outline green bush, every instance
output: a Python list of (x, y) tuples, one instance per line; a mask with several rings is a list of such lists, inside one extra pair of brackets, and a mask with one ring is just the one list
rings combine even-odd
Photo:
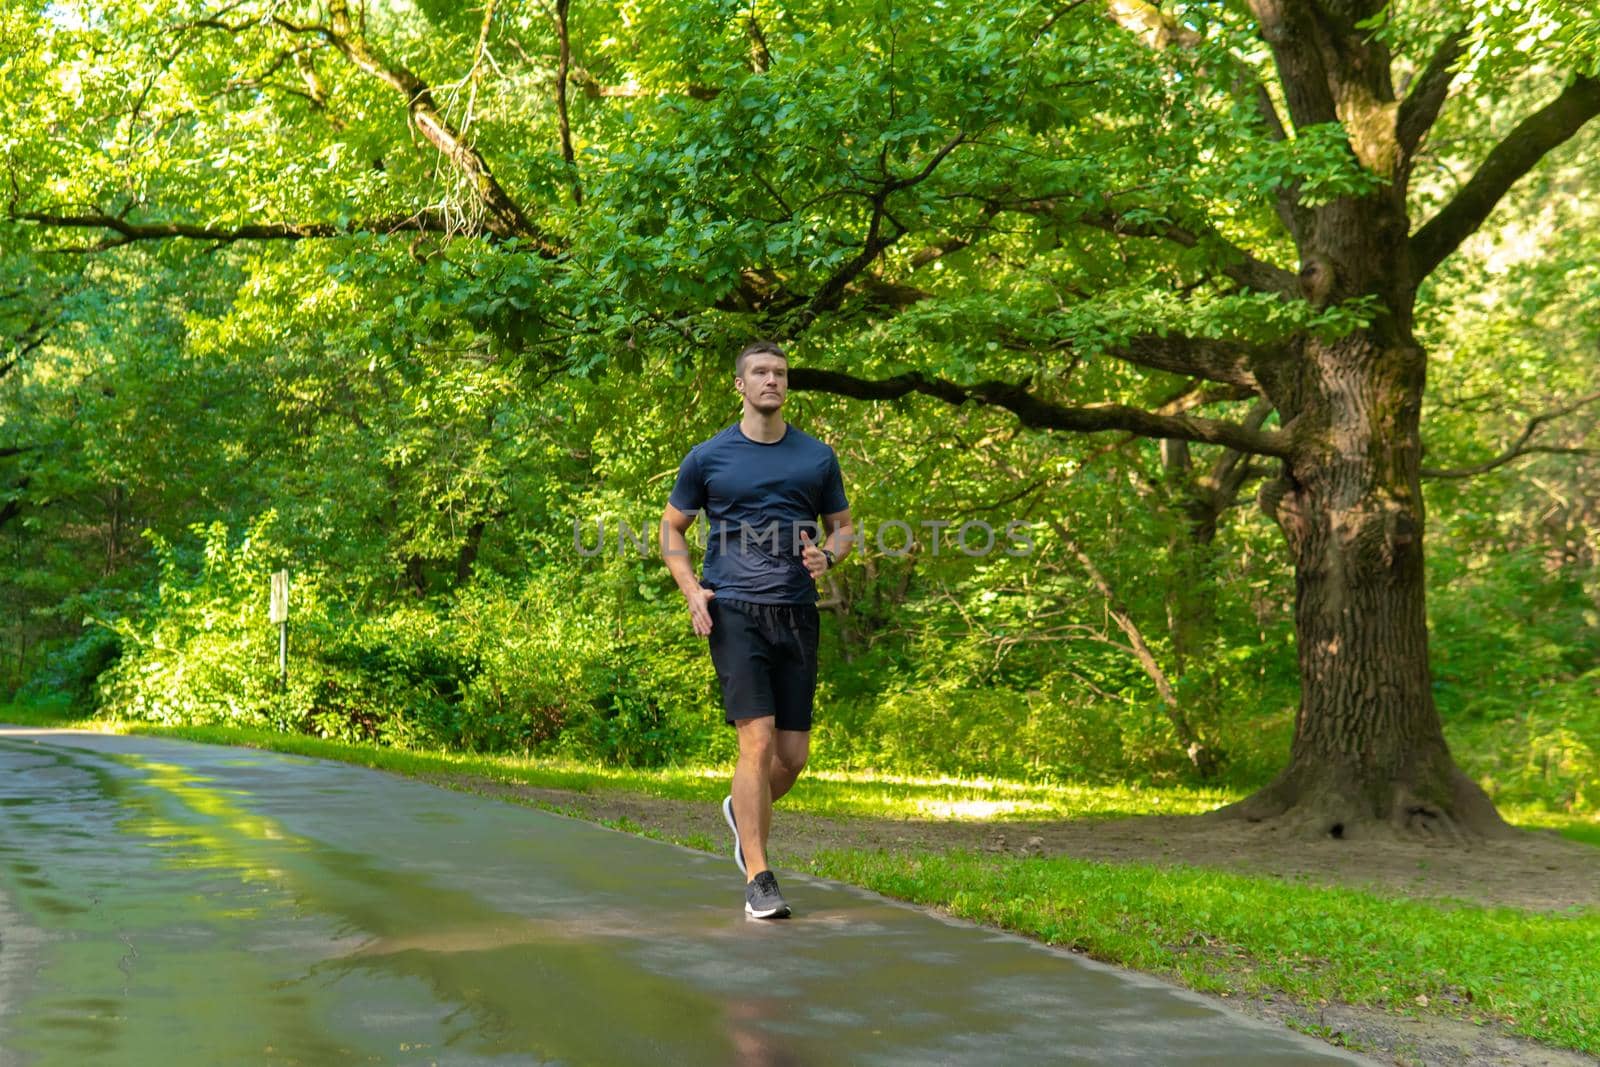
[(290, 561), (271, 536), (276, 517), (268, 512), (235, 544), (222, 523), (193, 527), (194, 541), (175, 544), (149, 534), (159, 577), (139, 612), (100, 620), (58, 670), (94, 680), (100, 709), (106, 714), (161, 723), (259, 725), (342, 740), (485, 751), (549, 752), (631, 766), (657, 766), (732, 752), (706, 684), (712, 677), (703, 649), (690, 635), (678, 604), (622, 601), (630, 623), (621, 627), (614, 580), (633, 564), (609, 562), (600, 582), (551, 569), (519, 582), (488, 574), (453, 597), (359, 613), (335, 602), (322, 575), (304, 568), (293, 575), (288, 685), (278, 683), (276, 627), (268, 622), (267, 575)]
[(27, 703), (66, 695), (68, 708), (72, 714), (87, 715), (92, 713), (97, 704), (97, 687), (100, 677), (115, 663), (122, 653), (122, 639), (118, 634), (104, 627), (92, 626), (49, 656), (44, 667), (33, 675), (15, 694), (16, 699)]
[(1430, 647), (1436, 699), (1444, 718), (1501, 719), (1517, 715), (1531, 703), (1540, 704), (1565, 682), (1600, 666), (1600, 627), (1596, 620), (1595, 601), (1575, 575), (1551, 570), (1536, 550), (1527, 548), (1502, 553), (1491, 561), (1462, 556), (1445, 543), (1430, 563), (1435, 575), (1430, 590)]
[[(275, 517), (270, 513), (260, 519), (237, 546), (229, 545), (227, 528), (221, 523), (190, 528), (200, 541), (199, 547), (172, 545), (152, 531), (146, 531), (159, 570), (156, 586), (142, 612), (117, 618), (90, 620), (113, 634), (121, 642), (122, 654), (97, 683), (100, 709), (116, 716), (165, 723), (233, 722), (260, 725), (283, 720), (292, 694), (278, 693), (276, 673), (277, 629), (269, 624), (266, 577), (282, 561), (265, 536)], [(295, 589), (296, 616), (320, 616), (320, 599), (313, 583), (301, 583)]]
[(458, 592), (451, 614), (454, 629), (480, 668), (463, 688), (456, 724), (463, 746), (484, 749), (516, 748), (628, 766), (658, 766), (703, 758), (716, 749), (719, 717), (708, 702), (710, 670), (703, 645), (693, 640), (677, 603), (616, 596), (619, 581), (634, 582), (633, 563), (609, 561), (597, 576), (545, 570), (520, 583), (489, 576)]
[(121, 618), (91, 620), (120, 643), (121, 655), (97, 681), (98, 708), (107, 715), (161, 723), (259, 725), (341, 739), (396, 744), (438, 743), (448, 738), (440, 722), (458, 684), (450, 675), (459, 668), (437, 657), (436, 629), (401, 615), (354, 622), (329, 603), (321, 576), (307, 568), (292, 573), (288, 685), (279, 684), (277, 627), (269, 621), (269, 574), (291, 562), (271, 535), (277, 516), (269, 511), (234, 545), (223, 523), (190, 527), (199, 544), (173, 544), (148, 531), (159, 577), (142, 611)]
[(1443, 539), (1431, 565), (1430, 613), (1432, 658), (1436, 697), (1455, 758), (1497, 800), (1574, 813), (1600, 812), (1600, 633), (1593, 596), (1586, 591), (1575, 570), (1553, 570), (1536, 548), (1522, 548), (1494, 555), (1466, 554)]
[(1600, 812), (1600, 668), (1563, 683), (1550, 683), (1541, 690), (1537, 699), (1518, 713), (1492, 719), (1470, 718), (1447, 724), (1447, 734), (1458, 762), (1499, 802), (1516, 802), (1575, 814)]

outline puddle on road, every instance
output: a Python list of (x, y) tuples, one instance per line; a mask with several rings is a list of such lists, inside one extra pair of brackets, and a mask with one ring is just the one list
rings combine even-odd
[[(0, 882), (18, 912), (47, 937), (26, 988), (13, 990), (0, 1029), (7, 1046), (35, 1063), (216, 1063), (240, 1060), (317, 1064), (372, 1062), (426, 1062), (448, 1050), (448, 1062), (527, 1062), (528, 1056), (573, 1062), (646, 1062), (662, 1058), (662, 1034), (683, 1034), (679, 1057), (697, 1046), (710, 1063), (736, 1054), (738, 1026), (721, 1051), (706, 1048), (706, 1035), (721, 1032), (723, 1005), (629, 964), (607, 941), (650, 933), (622, 911), (541, 919), (495, 909), (469, 893), (380, 866), (370, 858), (298, 835), (240, 803), (246, 796), (187, 768), (136, 756), (98, 756), (0, 740), (0, 792), (11, 810), (0, 827)], [(39, 857), (48, 857), (48, 877), (39, 876)]]

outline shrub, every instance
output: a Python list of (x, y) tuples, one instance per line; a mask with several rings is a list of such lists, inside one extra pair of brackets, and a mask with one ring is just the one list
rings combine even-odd
[(66, 695), (68, 710), (77, 715), (90, 715), (96, 707), (98, 680), (115, 663), (122, 653), (122, 638), (116, 633), (102, 626), (91, 626), (75, 639), (70, 641), (49, 657), (44, 668), (37, 672), (16, 692), (16, 698), (25, 702)]
[(288, 564), (287, 553), (271, 538), (276, 515), (270, 511), (257, 519), (236, 545), (222, 523), (190, 527), (199, 544), (173, 544), (149, 531), (159, 577), (142, 610), (125, 617), (93, 620), (120, 643), (121, 655), (99, 679), (96, 692), (102, 713), (165, 724), (233, 723), (302, 731), (335, 738), (396, 744), (437, 743), (447, 735), (440, 722), (457, 688), (460, 665), (437, 655), (437, 629), (420, 613), (351, 621), (331, 605), (316, 570), (302, 569), (293, 575), (287, 686), (279, 682), (277, 628), (269, 620), (268, 575)]

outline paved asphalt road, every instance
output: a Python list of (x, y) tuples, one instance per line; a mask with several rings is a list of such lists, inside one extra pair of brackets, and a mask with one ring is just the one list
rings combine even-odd
[(865, 1064), (1213, 1064), (1237, 1067), (1367, 1062), (1297, 1034), (1255, 1022), (1183, 990), (968, 924), (953, 922), (844, 885), (779, 871), (797, 917), (780, 923), (745, 920), (740, 877), (730, 861), (565, 818), (330, 762), (179, 742), (0, 726), (0, 1064), (77, 1065), (393, 1064), (754, 1065)]

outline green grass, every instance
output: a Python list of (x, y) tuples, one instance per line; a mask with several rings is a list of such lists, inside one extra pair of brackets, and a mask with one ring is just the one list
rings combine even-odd
[[(1201, 813), (1239, 798), (1238, 791), (1181, 786), (1145, 787), (1136, 784), (1048, 784), (1003, 780), (912, 777), (885, 773), (810, 771), (806, 775), (807, 786), (785, 801), (790, 810), (830, 816), (908, 819), (1008, 821)], [(727, 793), (728, 767), (681, 767), (656, 770), (637, 770), (546, 758), (389, 749), (253, 728), (226, 726), (172, 726), (71, 717), (60, 705), (0, 705), (0, 721), (39, 726), (70, 727), (250, 747), (340, 761), (413, 776), (477, 776), (494, 781), (588, 793), (615, 790), (693, 802), (714, 803)], [(1504, 806), (1502, 812), (1514, 825), (1553, 830), (1573, 839), (1600, 847), (1600, 816), (1547, 811), (1532, 805)]]
[[(1235, 799), (1235, 794), (1213, 789), (1175, 787), (1143, 788), (1136, 785), (1037, 784), (1012, 781), (914, 777), (880, 773), (809, 771), (806, 789), (791, 795), (790, 810), (840, 817), (1004, 821), (1199, 813)], [(612, 768), (558, 759), (380, 748), (254, 728), (226, 726), (165, 726), (138, 722), (73, 719), (58, 709), (0, 705), (0, 720), (27, 725), (69, 727), (249, 747), (341, 761), (413, 776), (470, 775), (501, 782), (590, 793), (602, 790), (618, 790), (658, 797), (715, 804), (728, 792), (728, 767), (680, 767), (655, 770)]]
[(1070, 859), (982, 856), (964, 853), (897, 855), (858, 851), (822, 852), (811, 861), (814, 872), (1077, 950), (1102, 960), (1167, 976), (1199, 990), (1250, 996), (1285, 994), (1300, 1002), (1341, 1001), (1402, 1011), (1426, 1010), (1478, 1021), (1492, 1021), (1544, 1042), (1600, 1054), (1600, 911), (1560, 915), (1393, 899), (1358, 890), (1313, 887), (1188, 867), (1109, 864)]
[(1507, 822), (1522, 828), (1552, 830), (1569, 839), (1600, 847), (1600, 815), (1553, 811), (1539, 805), (1502, 803), (1498, 805), (1500, 813)]

